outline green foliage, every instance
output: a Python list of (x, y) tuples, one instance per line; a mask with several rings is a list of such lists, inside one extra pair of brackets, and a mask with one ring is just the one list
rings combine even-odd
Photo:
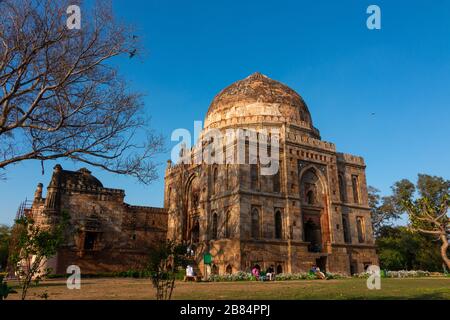
[(38, 284), (41, 279), (50, 273), (50, 269), (44, 269), (45, 262), (50, 258), (56, 254), (59, 247), (63, 242), (64, 238), (64, 231), (69, 219), (68, 213), (63, 213), (55, 223), (48, 227), (42, 227), (34, 222), (33, 218), (25, 216), (17, 219), (13, 231), (13, 236), (11, 248), (10, 259), (15, 273), (18, 277), (22, 290), (22, 299), (25, 299), (28, 288), (32, 282)]
[(429, 236), (414, 232), (406, 227), (391, 227), (387, 226), (380, 229), (380, 234), (376, 241), (381, 269), (394, 270), (415, 270), (419, 269), (431, 271), (442, 271), (442, 261), (440, 256), (439, 243), (435, 241)]
[(375, 236), (378, 236), (381, 228), (387, 225), (391, 225), (393, 221), (397, 220), (401, 216), (402, 211), (397, 202), (394, 196), (387, 196), (381, 197), (379, 190), (373, 187), (369, 186), (368, 189), (368, 194), (369, 206), (371, 210), (371, 216), (372, 224)]
[[(430, 277), (431, 275), (432, 274), (428, 271), (416, 270), (406, 270), (390, 271), (382, 270), (381, 269), (380, 274), (382, 278), (417, 278)], [(353, 277), (358, 278), (369, 278), (372, 274), (368, 272), (363, 272), (358, 274), (354, 274)], [(440, 277), (443, 274), (439, 274)]]
[(209, 275), (208, 280), (209, 281), (214, 282), (235, 281), (252, 281), (256, 280), (256, 277), (252, 276), (252, 274), (247, 272), (239, 271), (239, 272), (232, 274), (225, 274), (221, 275), (213, 274)]
[[(214, 275), (210, 275), (208, 280), (214, 282), (244, 281), (256, 281), (256, 278), (252, 274), (247, 272), (239, 271), (239, 272), (232, 274)], [(304, 280), (318, 280), (318, 276), (311, 272), (309, 273), (281, 273), (275, 275), (274, 280), (279, 281)], [(347, 277), (340, 274), (327, 272), (325, 275), (327, 280), (336, 279), (342, 279)]]
[[(440, 177), (423, 174), (419, 174), (416, 185), (407, 179), (400, 180), (392, 185), (392, 195), (381, 199), (376, 188), (369, 188), (369, 203), (371, 208), (373, 227), (377, 238), (383, 237), (377, 241), (381, 263), (385, 267), (395, 269), (412, 268), (416, 265), (431, 270), (441, 269), (438, 259), (438, 253), (449, 269), (450, 261), (448, 257), (450, 226), (450, 220), (448, 214), (448, 208), (450, 204), (450, 180), (446, 180)], [(409, 233), (402, 229), (398, 229), (392, 234), (383, 234), (384, 227), (389, 226), (390, 219), (395, 219), (407, 212), (409, 219), (409, 229), (420, 235)], [(440, 242), (440, 250), (437, 246), (438, 241)]]
[(163, 242), (161, 242), (150, 250), (149, 255), (148, 271), (150, 272), (153, 286), (156, 288), (156, 298), (159, 300), (170, 300), (173, 292), (175, 280), (179, 277), (180, 269), (181, 268), (185, 269), (188, 264), (188, 258), (186, 254), (187, 250), (187, 246), (170, 240)]
[(0, 275), (0, 300), (3, 300), (7, 298), (9, 294), (14, 293), (16, 293), (16, 291), (11, 288), (13, 287), (8, 286), (7, 282), (5, 281), (4, 280), (4, 276), (2, 275)]
[(4, 225), (0, 225), (0, 271), (2, 271), (6, 270), (6, 268), (8, 260), (9, 251), (9, 247), (11, 236), (11, 228), (8, 226)]

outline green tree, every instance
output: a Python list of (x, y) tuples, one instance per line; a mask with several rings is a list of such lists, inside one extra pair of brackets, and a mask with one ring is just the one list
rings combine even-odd
[(368, 194), (369, 206), (371, 210), (371, 219), (375, 237), (378, 237), (382, 228), (385, 226), (390, 226), (393, 222), (399, 218), (402, 212), (401, 208), (397, 204), (394, 196), (387, 196), (381, 197), (380, 192), (377, 188), (370, 186), (368, 188)]
[(0, 225), (0, 272), (6, 270), (9, 252), (9, 246), (11, 235), (11, 227), (10, 227), (6, 225)]
[(58, 217), (58, 221), (50, 227), (42, 227), (35, 223), (35, 219), (25, 216), (17, 219), (14, 227), (10, 255), (11, 263), (15, 273), (18, 277), (22, 291), (21, 296), (23, 301), (26, 297), (27, 291), (33, 281), (37, 283), (52, 270), (44, 269), (46, 261), (55, 255), (64, 238), (64, 230), (68, 222), (68, 215), (64, 213), (62, 217)]
[(16, 291), (12, 289), (12, 287), (8, 285), (6, 281), (4, 281), (4, 276), (2, 275), (0, 275), (0, 300), (3, 300), (7, 298), (9, 294), (14, 293), (16, 293)]
[(389, 226), (385, 226), (380, 229), (380, 232), (376, 242), (381, 268), (391, 270), (417, 270), (440, 271), (442, 262), (440, 254), (440, 246), (438, 242), (433, 240), (429, 235), (422, 234), (412, 231), (410, 228), (402, 226), (393, 227)]
[(170, 300), (174, 289), (176, 276), (180, 269), (187, 267), (187, 246), (170, 240), (167, 240), (154, 247), (150, 251), (148, 269), (150, 272), (153, 285), (156, 289), (156, 296), (157, 300)]
[(450, 220), (448, 214), (448, 208), (450, 204), (450, 180), (446, 180), (440, 177), (423, 174), (419, 174), (416, 185), (405, 179), (395, 183), (393, 187), (395, 202), (398, 207), (408, 214), (410, 222), (409, 227), (413, 231), (432, 236), (434, 240), (439, 240), (441, 244), (440, 251), (441, 256), (446, 266), (450, 269), (450, 260), (448, 256), (450, 229)]

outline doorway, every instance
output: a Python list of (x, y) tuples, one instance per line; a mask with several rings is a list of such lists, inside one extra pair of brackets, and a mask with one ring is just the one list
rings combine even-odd
[(316, 266), (321, 269), (319, 270), (322, 271), (324, 274), (326, 271), (326, 266), (327, 258), (326, 256), (322, 256), (322, 257), (316, 259)]
[(312, 219), (308, 219), (304, 224), (304, 228), (305, 242), (309, 242), (308, 251), (313, 252), (320, 252), (322, 251), (321, 244), (321, 230), (320, 226), (313, 222)]
[(200, 228), (199, 223), (200, 222), (196, 221), (191, 231), (191, 239), (193, 243), (197, 243), (199, 242), (200, 232)]

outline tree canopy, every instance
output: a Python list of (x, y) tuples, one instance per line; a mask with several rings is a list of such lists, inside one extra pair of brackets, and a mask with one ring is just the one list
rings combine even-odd
[(5, 169), (24, 160), (37, 160), (41, 162), (63, 158), (85, 163), (115, 173), (133, 176), (143, 183), (148, 183), (156, 178), (156, 165), (153, 160), (155, 154), (161, 150), (162, 139), (149, 128), (149, 116), (145, 111), (141, 93), (131, 90), (113, 62), (118, 57), (129, 59), (140, 52), (138, 38), (131, 27), (118, 22), (114, 16), (109, 1), (97, 1), (93, 7), (81, 12), (82, 22), (80, 29), (71, 29), (67, 27), (69, 1), (2, 0), (0, 4), (1, 19), (0, 24), (0, 169)]

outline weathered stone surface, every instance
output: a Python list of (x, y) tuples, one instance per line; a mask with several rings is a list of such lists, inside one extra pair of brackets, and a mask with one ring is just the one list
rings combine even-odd
[[(280, 190), (274, 190), (274, 176), (259, 176), (252, 184), (250, 164), (220, 164), (216, 165), (198, 164), (186, 165), (169, 163), (165, 177), (165, 205), (168, 210), (168, 238), (193, 242), (196, 248), (196, 259), (200, 273), (207, 269), (202, 264), (203, 253), (210, 252), (213, 257), (213, 270), (220, 273), (241, 270), (249, 271), (252, 266), (257, 265), (264, 269), (272, 265), (281, 272), (296, 272), (307, 271), (314, 265), (332, 272), (350, 273), (363, 271), (366, 265), (378, 263), (372, 232), (368, 202), (364, 160), (360, 157), (336, 152), (334, 144), (321, 140), (319, 132), (313, 125), (310, 113), (303, 99), (292, 89), (263, 75), (256, 73), (225, 88), (214, 99), (208, 111), (205, 122), (205, 131), (212, 128), (221, 130), (241, 128), (260, 129), (278, 128), (280, 132)], [(252, 213), (255, 209), (258, 213), (258, 227), (256, 238), (252, 232)], [(277, 212), (281, 217), (277, 223)], [(214, 170), (218, 171), (214, 180)], [(193, 153), (199, 152), (194, 148)]]
[(38, 185), (31, 211), (37, 222), (44, 226), (48, 225), (64, 212), (68, 213), (70, 217), (70, 224), (65, 236), (65, 243), (54, 258), (50, 260), (49, 265), (56, 274), (64, 274), (68, 265), (79, 265), (83, 274), (122, 271), (141, 268), (146, 265), (148, 258), (148, 249), (158, 241), (165, 239), (167, 230), (167, 212), (162, 208), (132, 206), (124, 203), (124, 190), (105, 188), (86, 168), (75, 171), (63, 170), (61, 166), (57, 165), (54, 170), (51, 181), (47, 189), (47, 197), (42, 199), (42, 184)]
[[(32, 209), (33, 215), (43, 226), (66, 210), (71, 216), (71, 227), (66, 236), (66, 243), (52, 262), (55, 272), (64, 273), (69, 264), (79, 265), (83, 273), (95, 273), (105, 271), (117, 271), (140, 268), (146, 263), (148, 250), (156, 242), (168, 238), (192, 243), (195, 250), (195, 270), (202, 274), (208, 269), (202, 262), (203, 254), (209, 252), (214, 257), (210, 272), (227, 273), (250, 269), (257, 264), (263, 270), (272, 265), (277, 272), (305, 272), (315, 265), (326, 271), (346, 273), (361, 272), (368, 265), (378, 263), (370, 220), (364, 160), (360, 157), (336, 152), (334, 143), (322, 141), (304, 101), (297, 93), (285, 85), (256, 73), (227, 87), (215, 97), (207, 113), (204, 131), (214, 128), (221, 130), (243, 128), (256, 130), (277, 128), (280, 133), (280, 175), (266, 176), (259, 174), (261, 167), (257, 165), (256, 176), (248, 164), (237, 164), (235, 158), (229, 164), (173, 164), (169, 161), (165, 174), (164, 209), (133, 206), (124, 203), (125, 191), (107, 188), (87, 170), (65, 171), (57, 164), (47, 191), (46, 199), (42, 197), (42, 185), (38, 185)], [(191, 150), (194, 158), (202, 151), (197, 146)], [(235, 141), (224, 149), (237, 151)]]

